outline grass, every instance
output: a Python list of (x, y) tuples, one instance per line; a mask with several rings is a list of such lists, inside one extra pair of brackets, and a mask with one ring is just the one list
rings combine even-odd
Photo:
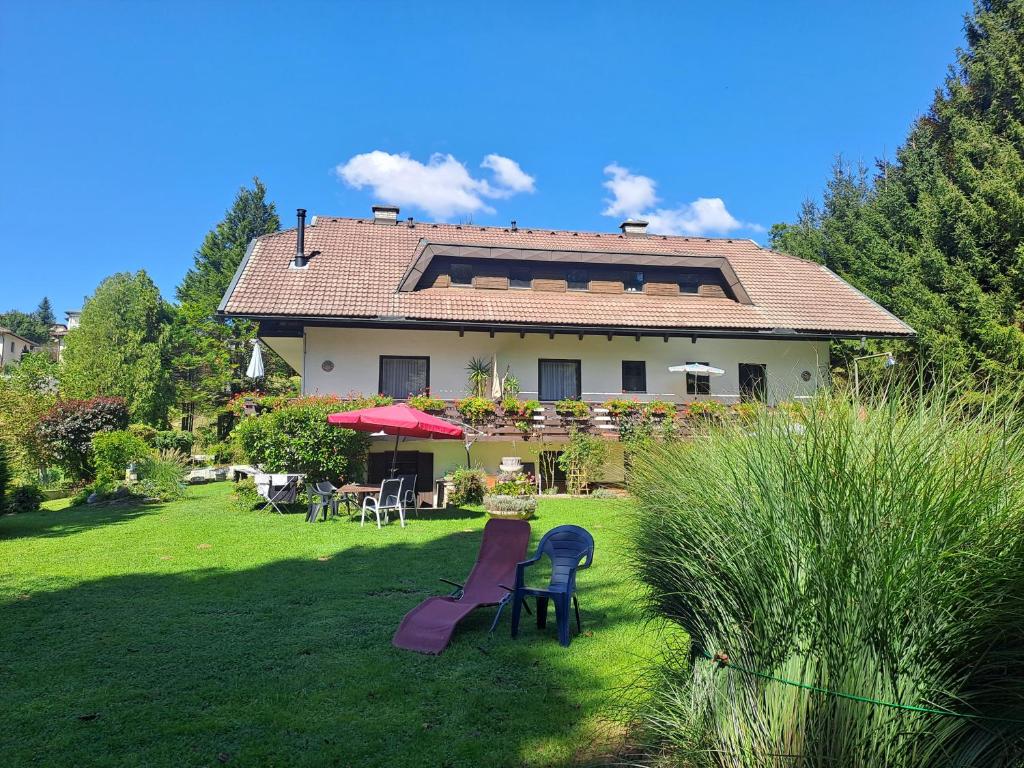
[(566, 522), (586, 526), (596, 538), (596, 564), (579, 576), (584, 631), (567, 650), (557, 645), (553, 616), (545, 633), (528, 624), (515, 641), (509, 637), (507, 617), (491, 638), (486, 631), (494, 612), (479, 610), (462, 624), (447, 652), (436, 658), (397, 650), (389, 642), (402, 615), (427, 596), (444, 592), (438, 576), (462, 579), (475, 558), (485, 517), (477, 510), (455, 510), (379, 530), (343, 519), (309, 526), (300, 516), (234, 511), (224, 483), (196, 488), (188, 499), (163, 505), (66, 508), (66, 500), (48, 502), (45, 512), (0, 518), (0, 708), (5, 714), (0, 743), (5, 765), (141, 765), (540, 766), (597, 763), (620, 746), (626, 724), (620, 719), (619, 692), (631, 686), (654, 639), (642, 622), (634, 583), (624, 562), (621, 526), (628, 504), (614, 501), (541, 500), (532, 543), (547, 529)]

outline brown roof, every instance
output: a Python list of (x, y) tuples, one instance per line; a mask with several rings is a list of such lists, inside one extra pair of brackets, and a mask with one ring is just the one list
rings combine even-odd
[[(256, 239), (220, 307), (225, 314), (335, 319), (402, 318), (435, 322), (501, 323), (671, 329), (763, 331), (778, 328), (832, 334), (912, 335), (911, 328), (820, 265), (766, 249), (749, 240), (651, 235), (636, 237), (614, 234), (425, 223), (381, 225), (366, 219), (319, 217), (306, 230), (305, 253), (318, 252), (304, 269), (289, 269), (296, 245), (296, 230), (290, 229)], [(661, 296), (642, 294), (601, 295), (587, 292), (550, 293), (532, 290), (478, 290), (461, 287), (431, 287), (399, 292), (398, 287), (426, 242), (472, 246), (670, 256), (722, 257), (726, 259), (752, 303), (695, 295)]]

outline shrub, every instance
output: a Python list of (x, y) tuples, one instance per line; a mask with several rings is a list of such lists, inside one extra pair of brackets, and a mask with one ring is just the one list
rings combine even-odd
[(445, 401), (439, 398), (433, 397), (425, 393), (412, 396), (407, 399), (408, 405), (421, 411), (438, 413), (444, 411), (446, 407)]
[(566, 474), (567, 493), (578, 496), (587, 489), (591, 480), (600, 474), (606, 460), (608, 447), (606, 442), (601, 438), (574, 428), (570, 432), (569, 440), (558, 457), (558, 463)]
[(95, 480), (79, 489), (71, 499), (70, 506), (77, 506), (86, 504), (89, 498), (95, 494), (95, 501), (99, 502), (107, 500), (113, 497), (124, 486), (106, 481)]
[(674, 417), (677, 411), (677, 407), (673, 402), (655, 400), (647, 403), (645, 409), (648, 414), (659, 417)]
[(521, 519), (529, 519), (533, 517), (536, 511), (538, 503), (536, 497), (498, 494), (488, 494), (483, 498), (483, 503), (488, 512), (498, 517)]
[(295, 400), (277, 410), (244, 418), (236, 427), (232, 434), (241, 454), (250, 462), (269, 472), (303, 472), (311, 481), (323, 479), (335, 481), (342, 477), (358, 477), (363, 471), (370, 442), (368, 435), (328, 424), (327, 417), (330, 413), (364, 407), (365, 400), (341, 400), (337, 398), (304, 398)]
[(536, 493), (536, 486), (534, 477), (523, 472), (517, 472), (513, 473), (505, 473), (499, 474), (497, 481), (491, 492), (498, 495), (513, 496), (528, 496)]
[(251, 511), (263, 500), (257, 491), (254, 479), (250, 477), (241, 480), (237, 482), (231, 496), (233, 505), (238, 511), (245, 512)]
[(126, 469), (130, 464), (140, 462), (150, 456), (151, 450), (145, 441), (128, 430), (97, 433), (92, 440), (92, 453), (97, 479), (111, 483), (124, 482)]
[(711, 421), (722, 421), (728, 414), (728, 407), (717, 401), (712, 401), (696, 401), (689, 403), (684, 406), (684, 412), (687, 417), (698, 419), (703, 419)]
[(466, 421), (472, 424), (479, 424), (488, 417), (496, 413), (496, 407), (494, 402), (483, 397), (476, 396), (472, 396), (456, 401), (456, 408)]
[(187, 456), (191, 453), (194, 441), (194, 437), (191, 432), (187, 432), (172, 430), (158, 431), (153, 440), (154, 447), (160, 450), (174, 450)]
[(590, 495), (591, 498), (605, 500), (620, 499), (620, 496), (612, 490), (607, 488), (602, 487), (594, 490)]
[(558, 401), (555, 405), (555, 410), (559, 415), (582, 419), (587, 418), (590, 414), (589, 406), (584, 401), (568, 398)]
[(187, 457), (177, 451), (164, 449), (146, 459), (140, 467), (140, 479), (132, 489), (136, 494), (162, 501), (173, 501), (185, 496), (187, 487), (184, 481), (187, 467)]
[(155, 428), (146, 424), (134, 423), (128, 426), (127, 431), (136, 437), (140, 438), (149, 445), (153, 445), (158, 432)]
[(18, 513), (34, 512), (39, 509), (44, 497), (42, 492), (36, 484), (17, 484), (8, 489), (6, 503), (6, 510), (11, 513), (20, 514)]
[[(649, 722), (675, 747), (677, 764), (748, 766), (884, 765), (893, 768), (948, 765), (1019, 765), (1024, 705), (1024, 586), (1024, 434), (1021, 411), (985, 409), (973, 416), (937, 396), (922, 402), (858, 402), (836, 397), (804, 410), (804, 429), (794, 430), (786, 413), (760, 411), (752, 424), (714, 427), (698, 440), (654, 447), (636, 465), (630, 488), (639, 503), (632, 544), (635, 566), (649, 590), (651, 612), (680, 626), (690, 636), (685, 644), (667, 648)], [(905, 709), (809, 691), (777, 679), (886, 702), (963, 714), (961, 718)], [(730, 658), (722, 668), (706, 659), (721, 652)]]
[(36, 428), (37, 434), (47, 456), (75, 479), (91, 479), (95, 476), (91, 458), (91, 442), (94, 435), (100, 432), (122, 430), (128, 426), (128, 412), (124, 399), (100, 397), (86, 400), (59, 400), (41, 419)]
[(482, 469), (468, 469), (464, 468), (454, 471), (452, 478), (453, 489), (448, 498), (449, 505), (462, 506), (469, 504), (481, 504), (486, 490), (486, 476)]
[(506, 417), (518, 419), (522, 419), (531, 418), (534, 414), (535, 409), (540, 408), (540, 402), (537, 400), (530, 400), (524, 401), (512, 396), (504, 398), (501, 403), (502, 412)]
[(610, 414), (617, 417), (622, 415), (639, 411), (642, 405), (636, 400), (629, 400), (621, 398), (613, 398), (604, 402), (601, 407), (607, 409)]
[(10, 473), (6, 446), (0, 441), (0, 514), (6, 513), (6, 494), (10, 478)]

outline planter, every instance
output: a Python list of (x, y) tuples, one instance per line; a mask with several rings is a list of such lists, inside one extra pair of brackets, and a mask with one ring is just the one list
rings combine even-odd
[(483, 504), (489, 516), (495, 518), (517, 519), (526, 520), (533, 518), (537, 507), (537, 500), (535, 496), (516, 496), (487, 494), (484, 498)]

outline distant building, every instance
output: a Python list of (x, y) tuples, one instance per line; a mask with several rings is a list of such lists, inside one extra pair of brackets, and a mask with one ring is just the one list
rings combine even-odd
[(19, 361), (23, 355), (36, 350), (38, 346), (30, 340), (17, 334), (9, 328), (0, 326), (0, 368), (10, 363)]
[(74, 329), (80, 325), (81, 310), (65, 310), (66, 322), (66, 330)]

